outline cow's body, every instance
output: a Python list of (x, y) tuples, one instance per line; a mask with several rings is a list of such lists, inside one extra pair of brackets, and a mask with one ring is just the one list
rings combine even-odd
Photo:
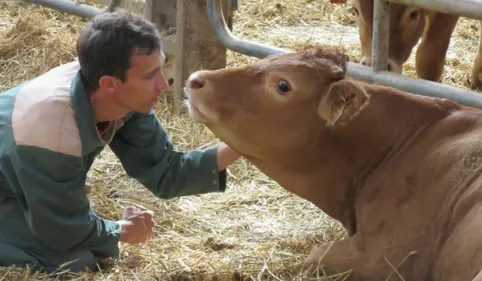
[[(393, 275), (389, 280), (402, 280), (394, 273), (393, 265), (405, 280), (423, 281), (434, 280), (442, 281), (471, 280), (480, 271), (482, 263), (482, 179), (481, 175), (482, 161), (482, 146), (479, 141), (482, 137), (482, 116), (479, 112), (472, 115), (461, 112), (444, 116), (444, 110), (420, 108), (420, 118), (407, 119), (400, 116), (393, 116), (393, 123), (409, 122), (403, 126), (376, 128), (388, 131), (393, 130), (401, 132), (384, 145), (380, 144), (380, 151), (387, 150), (379, 155), (364, 169), (375, 171), (355, 180), (353, 184), (357, 198), (354, 203), (353, 215), (356, 219), (356, 230), (348, 240), (335, 243), (325, 259), (325, 265), (331, 274), (354, 269), (354, 280), (387, 280), (388, 276)], [(307, 264), (316, 264), (321, 254), (316, 250), (308, 259)], [(432, 120), (427, 120), (425, 114), (429, 115), (439, 110), (440, 115)], [(366, 91), (375, 99), (376, 95), (367, 86)], [(390, 114), (388, 108), (379, 114), (385, 116)], [(408, 105), (406, 111), (413, 110), (414, 105)], [(353, 140), (358, 139), (353, 135)]]
[[(402, 66), (407, 60), (412, 50), (422, 36), (422, 41), (417, 50), (416, 57), (416, 72), (418, 77), (424, 79), (434, 81), (439, 81), (442, 75), (447, 51), (451, 37), (459, 17), (454, 15), (425, 10), (415, 6), (409, 6), (391, 3), (390, 17), (389, 46), (389, 70), (397, 72), (401, 72)], [(359, 28), (360, 41), (362, 49), (362, 56), (361, 63), (365, 65), (371, 65), (373, 18), (374, 0), (352, 0), (356, 22)], [(482, 87), (482, 20), (479, 24), (479, 47), (473, 65), (471, 77), (471, 88), (473, 89)], [(422, 34), (426, 27), (426, 33)], [(428, 22), (426, 22), (426, 16), (427, 14)]]
[(313, 251), (306, 261), (307, 268), (316, 264), (321, 257), (325, 272), (333, 274), (353, 269), (350, 280), (368, 281), (401, 280), (398, 274), (411, 281), (482, 281), (482, 277), (475, 278), (482, 268), (482, 112), (449, 101), (412, 95), (388, 87), (366, 84), (345, 77), (346, 58), (335, 49), (320, 48), (316, 50), (270, 57), (252, 65), (231, 69), (198, 72), (192, 75), (187, 83), (190, 112), (194, 119), (204, 124), (222, 140), (242, 154), (268, 176), (278, 182), (281, 186), (313, 203), (326, 213), (342, 223), (350, 236), (346, 240), (324, 245)]

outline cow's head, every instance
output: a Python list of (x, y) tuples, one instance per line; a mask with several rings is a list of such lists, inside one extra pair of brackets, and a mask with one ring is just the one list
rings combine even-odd
[[(389, 59), (388, 70), (401, 73), (403, 64), (407, 61), (414, 47), (422, 35), (424, 30), (425, 22), (424, 10), (418, 7), (413, 6), (409, 6), (391, 3), (389, 37)], [(359, 34), (362, 52), (361, 64), (371, 66), (372, 44), (373, 24), (374, 4), (374, 0), (352, 0), (353, 4), (353, 11), (356, 22), (359, 28)]]
[(345, 78), (347, 58), (339, 49), (328, 47), (320, 47), (294, 53), (271, 56), (250, 65), (235, 68), (210, 71), (199, 71), (192, 74), (187, 81), (186, 92), (190, 114), (199, 122), (204, 124), (223, 141), (249, 158), (264, 159), (274, 159), (283, 156), (301, 158), (297, 154), (320, 146), (320, 141), (324, 141), (331, 131), (350, 122), (370, 99), (361, 87)]

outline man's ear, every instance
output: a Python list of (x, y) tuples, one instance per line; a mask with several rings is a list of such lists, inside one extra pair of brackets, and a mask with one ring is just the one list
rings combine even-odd
[(370, 98), (366, 91), (354, 81), (344, 79), (332, 84), (326, 93), (322, 97), (318, 107), (318, 115), (325, 121), (327, 126), (333, 126), (337, 124), (341, 125), (345, 124), (350, 120), (359, 114), (368, 103)]
[(99, 79), (99, 88), (102, 88), (106, 90), (112, 91), (115, 89), (116, 83), (117, 78), (113, 76), (109, 76), (105, 75)]

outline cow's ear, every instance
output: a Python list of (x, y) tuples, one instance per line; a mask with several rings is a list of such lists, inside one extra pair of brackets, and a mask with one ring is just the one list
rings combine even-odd
[(370, 97), (362, 87), (352, 80), (343, 79), (332, 84), (328, 90), (321, 98), (318, 108), (318, 115), (325, 121), (327, 126), (343, 125), (360, 113), (370, 100)]

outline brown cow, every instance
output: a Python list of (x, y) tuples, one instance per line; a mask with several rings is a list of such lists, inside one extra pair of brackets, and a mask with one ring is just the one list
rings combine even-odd
[[(416, 52), (416, 72), (418, 77), (424, 79), (439, 82), (442, 75), (447, 51), (451, 37), (459, 17), (450, 14), (446, 14), (430, 11), (414, 6), (409, 6), (391, 3), (389, 37), (389, 70), (401, 73), (403, 64), (407, 61), (414, 47), (422, 36), (422, 41)], [(374, 0), (352, 0), (354, 13), (359, 30), (359, 34), (362, 51), (362, 55), (361, 64), (371, 66), (373, 20)], [(473, 65), (471, 77), (471, 89), (482, 88), (482, 20), (479, 23), (479, 48)], [(425, 13), (429, 20), (427, 26), (425, 35), (422, 35), (426, 25)]]
[(205, 125), (218, 137), (243, 155), (264, 173), (289, 191), (311, 202), (343, 225), (349, 235), (348, 239), (319, 247), (306, 259), (306, 268), (315, 265), (323, 257), (321, 263), (328, 275), (353, 269), (350, 280), (368, 281), (387, 280), (400, 280), (398, 274), (411, 281), (481, 281), (482, 277), (475, 278), (482, 268), (482, 112), (447, 100), (417, 96), (388, 87), (360, 82), (345, 76), (348, 57), (336, 48), (321, 47), (289, 54), (274, 55), (253, 64), (235, 68), (192, 73), (187, 82), (186, 91), (190, 113), (194, 119)]

